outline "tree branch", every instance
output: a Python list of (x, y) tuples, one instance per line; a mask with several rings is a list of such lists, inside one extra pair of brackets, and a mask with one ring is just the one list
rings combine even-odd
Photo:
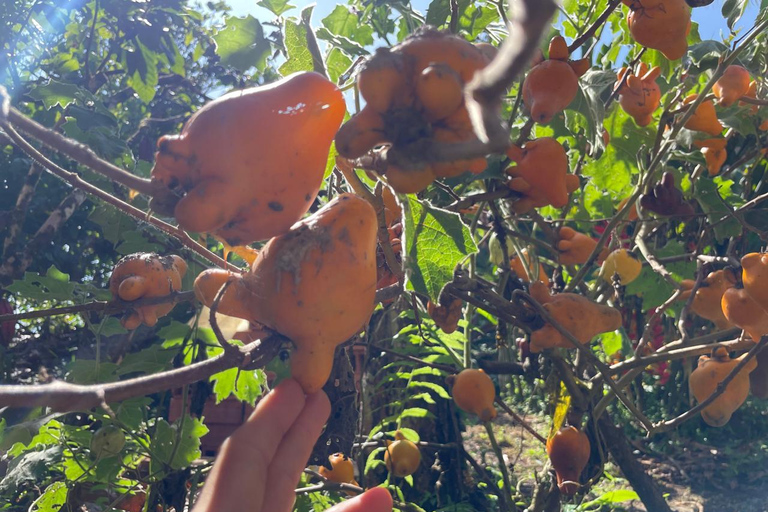
[(566, 329), (553, 318), (546, 309), (528, 294), (520, 290), (516, 290), (513, 294), (513, 300), (522, 300), (531, 305), (544, 320), (546, 322), (552, 325), (558, 332), (569, 340), (580, 352), (583, 356), (587, 358), (603, 377), (604, 381), (614, 392), (619, 399), (649, 432), (652, 426), (650, 421), (624, 394), (616, 385), (615, 381), (609, 377), (609, 368), (597, 358), (597, 356), (587, 347), (581, 343)]
[[(221, 267), (236, 271), (240, 270), (235, 266), (230, 264), (198, 243), (191, 239), (185, 231), (149, 215), (145, 212), (121, 200), (85, 181), (76, 173), (65, 170), (50, 160), (32, 146), (9, 124), (0, 116), (0, 125), (14, 144), (27, 154), (36, 162), (53, 174), (69, 183), (73, 186), (99, 198), (109, 204), (139, 220), (149, 223), (169, 235), (177, 239), (185, 246)], [(4, 90), (0, 85), (0, 104), (4, 104), (8, 96), (3, 97)], [(52, 131), (58, 137), (62, 137), (57, 133)]]
[(0, 385), (0, 407), (31, 407), (46, 406), (60, 412), (83, 411), (112, 402), (116, 402), (137, 396), (144, 396), (192, 383), (209, 377), (219, 372), (235, 367), (259, 368), (265, 365), (275, 357), (286, 338), (274, 332), (268, 337), (238, 348), (237, 351), (225, 352), (207, 360), (164, 372), (107, 384), (81, 385), (58, 381), (49, 384), (33, 385)]
[(160, 297), (148, 297), (130, 302), (117, 299), (109, 301), (92, 301), (87, 303), (70, 306), (59, 307), (13, 314), (0, 315), (0, 322), (13, 321), (38, 318), (43, 318), (62, 315), (92, 311), (107, 314), (113, 314), (130, 308), (167, 303), (177, 304), (183, 302), (190, 302), (195, 300), (195, 296), (193, 291), (185, 291), (181, 292), (173, 292), (168, 295)]
[(573, 41), (573, 42), (568, 48), (569, 54), (574, 52), (578, 48), (580, 47), (597, 32), (598, 29), (603, 25), (619, 4), (621, 4), (621, 0), (611, 0), (608, 4), (605, 9), (595, 21), (583, 34)]
[(652, 429), (648, 434), (649, 436), (668, 431), (674, 428), (681, 423), (689, 419), (709, 405), (718, 397), (724, 393), (728, 385), (740, 372), (753, 357), (768, 344), (768, 337), (764, 336), (759, 342), (755, 344), (747, 354), (717, 386), (714, 392), (706, 399), (684, 413), (672, 419), (654, 424)]

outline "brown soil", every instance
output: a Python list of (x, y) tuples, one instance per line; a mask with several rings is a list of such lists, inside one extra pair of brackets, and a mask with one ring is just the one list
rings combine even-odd
[[(764, 459), (750, 467), (744, 467), (746, 462), (759, 446), (749, 443), (725, 453), (704, 444), (689, 442), (673, 457), (653, 452), (643, 443), (635, 441), (634, 445), (641, 462), (668, 495), (669, 506), (676, 512), (768, 512), (768, 463)], [(546, 456), (544, 445), (518, 425), (514, 425), (508, 416), (501, 414), (494, 422), (494, 433), (508, 466), (519, 482), (518, 488), (524, 493), (533, 489), (536, 474), (543, 472)], [(463, 435), (466, 450), (481, 464), (496, 467), (497, 461), (484, 427), (478, 424), (468, 426)], [(613, 463), (609, 462), (604, 468), (609, 477), (604, 478), (584, 496), (577, 496), (570, 503), (587, 503), (610, 491), (632, 488)], [(588, 508), (595, 511), (649, 512), (638, 499), (611, 506)], [(548, 431), (548, 418), (527, 415), (526, 420), (544, 437)]]

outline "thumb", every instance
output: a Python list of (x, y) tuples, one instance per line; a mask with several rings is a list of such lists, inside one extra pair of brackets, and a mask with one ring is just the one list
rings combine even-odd
[(327, 511), (330, 512), (392, 512), (393, 505), (393, 501), (389, 492), (386, 488), (376, 487), (367, 491), (362, 494), (338, 504)]

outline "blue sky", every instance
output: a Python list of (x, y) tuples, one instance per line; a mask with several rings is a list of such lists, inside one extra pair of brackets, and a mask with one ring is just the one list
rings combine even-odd
[[(716, 0), (709, 6), (693, 9), (693, 20), (699, 24), (699, 30), (702, 39), (710, 39), (721, 40), (728, 37), (729, 31), (721, 12), (723, 0)], [(328, 15), (339, 3), (326, 0), (315, 1), (301, 0), (294, 0), (290, 2), (298, 8), (287, 12), (286, 16), (294, 15), (305, 6), (315, 4), (312, 20), (313, 26), (318, 26), (321, 19)], [(241, 16), (249, 14), (262, 21), (270, 21), (274, 19), (272, 13), (256, 5), (256, 0), (226, 0), (232, 6), (234, 15)], [(750, 27), (756, 18), (759, 5), (758, 0), (750, 0), (746, 13), (737, 25), (737, 28), (745, 29)], [(425, 12), (429, 4), (429, 0), (413, 0), (412, 4), (417, 11)]]

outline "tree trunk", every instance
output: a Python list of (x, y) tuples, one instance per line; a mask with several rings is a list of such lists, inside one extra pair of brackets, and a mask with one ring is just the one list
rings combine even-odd
[(607, 414), (603, 414), (598, 421), (600, 430), (606, 442), (608, 448), (613, 458), (630, 484), (637, 493), (647, 510), (657, 512), (673, 512), (664, 498), (660, 487), (644, 470), (642, 466), (637, 460), (625, 435), (621, 429), (615, 426)]

